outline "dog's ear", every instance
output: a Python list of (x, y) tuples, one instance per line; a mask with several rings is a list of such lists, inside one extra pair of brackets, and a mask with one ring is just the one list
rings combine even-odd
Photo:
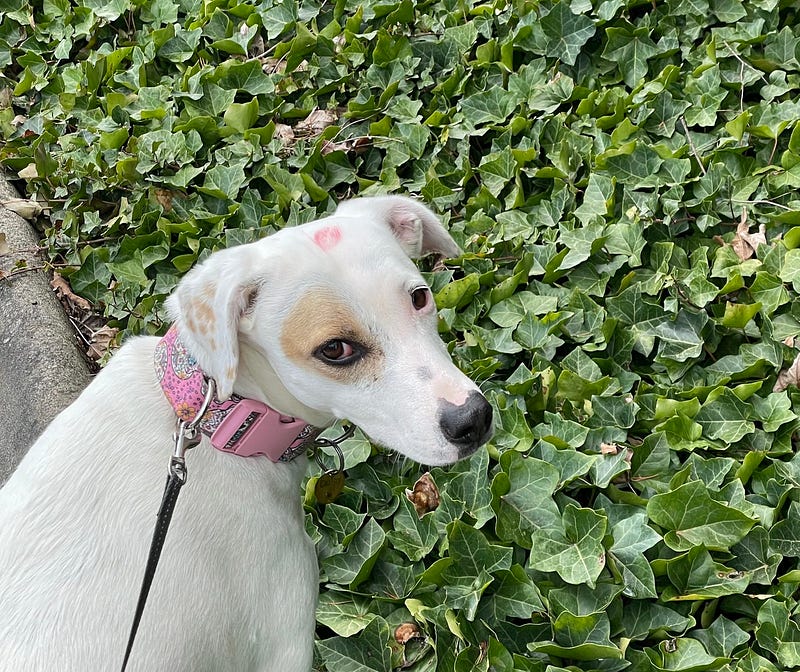
[(433, 212), (418, 201), (402, 196), (378, 196), (357, 198), (341, 202), (336, 211), (337, 215), (367, 217), (377, 217), (389, 227), (409, 257), (417, 258), (433, 253), (440, 254), (449, 257), (455, 257), (461, 254), (461, 250)]
[(217, 399), (224, 400), (231, 396), (238, 371), (239, 355), (238, 333), (240, 321), (254, 303), (259, 287), (252, 277), (252, 265), (247, 245), (219, 251), (188, 272), (166, 303), (171, 319), (177, 324), (179, 336), (207, 376), (214, 379), (217, 385)]

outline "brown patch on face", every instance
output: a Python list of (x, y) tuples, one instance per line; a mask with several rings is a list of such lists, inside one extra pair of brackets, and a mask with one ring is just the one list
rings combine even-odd
[[(312, 289), (297, 301), (283, 325), (281, 336), (281, 345), (286, 356), (296, 364), (341, 382), (352, 383), (364, 380), (374, 381), (382, 374), (383, 354), (375, 338), (357, 318), (354, 312), (339, 298), (326, 290)], [(341, 340), (356, 344), (364, 351), (361, 358), (349, 364), (328, 364), (314, 355), (321, 346), (332, 340)]]

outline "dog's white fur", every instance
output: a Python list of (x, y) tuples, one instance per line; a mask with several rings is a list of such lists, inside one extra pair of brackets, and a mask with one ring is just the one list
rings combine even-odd
[[(410, 259), (432, 251), (454, 256), (458, 248), (431, 212), (411, 199), (384, 197), (344, 201), (332, 217), (280, 232), (261, 241), (216, 253), (184, 277), (168, 305), (185, 341), (208, 375), (217, 379), (221, 398), (235, 391), (320, 426), (348, 417), (378, 442), (426, 464), (449, 464), (465, 454), (444, 435), (439, 421), (443, 401), (459, 407), (478, 388), (453, 365), (436, 332), (436, 313), (431, 299), (422, 309), (413, 306), (409, 295), (424, 282)], [(118, 669), (127, 639), (172, 447), (175, 416), (156, 380), (152, 357), (157, 338), (145, 337), (128, 341), (74, 404), (61, 413), (34, 444), (0, 494), (0, 672), (80, 672)], [(176, 510), (128, 669), (132, 671), (307, 672), (311, 669), (318, 572), (314, 547), (305, 533), (299, 489), (308, 463), (305, 458), (274, 464), (264, 457), (242, 458), (217, 451), (205, 440), (187, 455), (189, 476)], [(334, 330), (354, 324), (370, 346), (362, 361), (349, 366), (331, 366), (309, 351), (312, 337), (344, 338)]]

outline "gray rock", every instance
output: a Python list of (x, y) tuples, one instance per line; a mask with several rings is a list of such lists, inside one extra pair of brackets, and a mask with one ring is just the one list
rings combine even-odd
[[(55, 415), (72, 401), (89, 382), (90, 376), (87, 364), (79, 350), (75, 334), (59, 302), (51, 289), (45, 271), (37, 270), (22, 273), (0, 280), (0, 410), (0, 485), (4, 482), (30, 446)], [(17, 260), (24, 258), (29, 266), (41, 266), (42, 260), (34, 253), (40, 239), (28, 222), (0, 205), (0, 232), (5, 235), (12, 254), (0, 256), (0, 268), (8, 274)], [(0, 173), (0, 202), (20, 197)]]

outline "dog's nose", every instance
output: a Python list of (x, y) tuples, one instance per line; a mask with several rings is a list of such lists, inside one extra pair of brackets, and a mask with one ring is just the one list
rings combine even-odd
[(481, 393), (473, 390), (462, 405), (455, 405), (445, 400), (441, 401), (439, 423), (444, 436), (452, 443), (458, 447), (460, 457), (466, 457), (488, 440), (492, 432), (492, 407)]

